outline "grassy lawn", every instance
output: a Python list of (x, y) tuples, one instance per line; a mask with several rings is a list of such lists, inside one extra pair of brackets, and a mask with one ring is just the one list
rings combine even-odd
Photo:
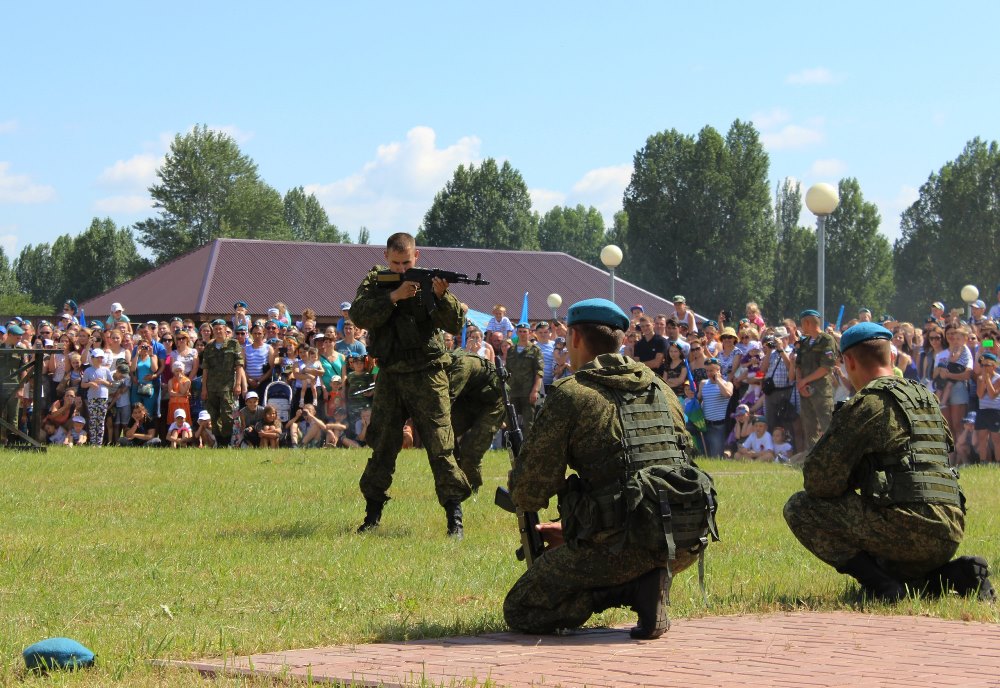
[[(445, 535), (445, 517), (434, 496), (430, 473), (423, 452), (404, 451), (381, 527), (374, 534), (354, 535), (364, 511), (357, 484), (367, 456), (365, 451), (167, 451), (76, 449), (38, 455), (3, 452), (0, 457), (0, 684), (55, 685), (202, 685), (204, 680), (192, 674), (150, 669), (145, 661), (152, 658), (196, 658), (325, 645), (503, 630), (502, 597), (524, 567), (512, 557), (517, 544), (514, 517), (492, 506), (492, 488), (506, 479), (507, 455), (491, 452), (484, 471), (487, 488), (465, 504), (466, 540), (452, 543)], [(680, 574), (673, 587), (672, 617), (758, 613), (792, 609), (856, 609), (855, 585), (809, 555), (792, 537), (781, 516), (782, 503), (801, 486), (801, 473), (787, 467), (706, 461), (703, 465), (716, 477), (721, 503), (719, 518), (723, 541), (710, 547), (707, 559), (708, 607), (702, 603), (695, 570)], [(999, 565), (1000, 470), (976, 467), (963, 471), (962, 482), (970, 503), (963, 553), (976, 553)], [(98, 653), (98, 666), (90, 671), (44, 679), (22, 676), (20, 650), (41, 638), (65, 635), (79, 640)], [(894, 607), (873, 606), (875, 613), (915, 614), (998, 622), (997, 608), (963, 599), (909, 600)], [(626, 622), (633, 614), (621, 610), (593, 618), (594, 624)]]

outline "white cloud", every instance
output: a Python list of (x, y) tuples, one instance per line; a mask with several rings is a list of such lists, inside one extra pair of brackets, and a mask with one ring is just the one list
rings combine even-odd
[(776, 107), (767, 112), (759, 112), (751, 115), (751, 120), (759, 130), (770, 130), (787, 122), (792, 118), (786, 110)]
[(55, 199), (55, 189), (51, 186), (33, 183), (28, 175), (15, 175), (9, 173), (10, 162), (0, 161), (0, 203), (43, 203)]
[(558, 191), (546, 189), (529, 189), (532, 205), (532, 209), (542, 215), (556, 206), (564, 206), (566, 203), (566, 194)]
[(847, 171), (847, 165), (844, 161), (837, 159), (821, 159), (814, 161), (809, 171), (810, 177), (825, 178), (835, 180), (839, 179)]
[(122, 186), (138, 188), (147, 188), (155, 181), (157, 169), (163, 164), (164, 156), (148, 153), (135, 155), (127, 160), (119, 160), (102, 172), (98, 179), (99, 183), (111, 186)]
[[(241, 145), (246, 143), (254, 137), (254, 133), (245, 131), (234, 125), (205, 125), (211, 130), (224, 133)], [(193, 130), (195, 126), (192, 126), (189, 131)], [(172, 143), (173, 137), (170, 140)]]
[(826, 85), (840, 82), (841, 78), (835, 75), (828, 69), (824, 67), (803, 69), (788, 75), (785, 80), (785, 83), (795, 85)]
[(4, 251), (9, 260), (12, 260), (17, 255), (16, 253), (18, 238), (15, 234), (6, 233), (4, 234), (0, 234), (0, 246)]
[(94, 210), (101, 213), (118, 214), (136, 214), (151, 209), (153, 205), (151, 198), (147, 195), (119, 195), (102, 198), (95, 201), (93, 206)]
[(424, 125), (410, 129), (403, 141), (378, 146), (373, 160), (368, 162), (357, 172), (333, 182), (305, 185), (305, 193), (313, 193), (325, 207), (334, 223), (353, 234), (361, 225), (368, 227), (375, 241), (394, 231), (416, 231), (435, 195), (451, 178), (458, 164), (479, 163), (480, 140), (474, 136), (463, 137), (450, 146), (438, 148), (434, 130)]
[(0, 134), (6, 134), (15, 132), (18, 128), (18, 122), (15, 120), (9, 120), (5, 121), (0, 121)]
[(797, 148), (801, 148), (820, 143), (824, 140), (824, 133), (818, 126), (804, 126), (796, 124), (789, 124), (776, 131), (761, 133), (761, 140), (764, 146), (770, 150), (779, 150)]

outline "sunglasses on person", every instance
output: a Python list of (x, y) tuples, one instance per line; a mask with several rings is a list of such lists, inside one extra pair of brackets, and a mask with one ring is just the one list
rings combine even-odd
[(928, 338), (930, 340), (940, 340), (942, 339), (941, 335), (929, 335)]

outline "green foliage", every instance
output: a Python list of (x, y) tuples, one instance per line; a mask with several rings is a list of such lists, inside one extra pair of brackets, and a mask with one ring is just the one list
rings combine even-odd
[(527, 187), (520, 173), (505, 161), (499, 169), (495, 160), (489, 157), (478, 167), (460, 165), (444, 189), (437, 194), (431, 207), (426, 214), (416, 238), (419, 245), (467, 248), (484, 248), (518, 250), (534, 250), (538, 248), (538, 216), (531, 211), (531, 203)]
[(649, 136), (644, 147), (635, 154), (633, 175), (624, 197), (624, 209), (627, 214), (627, 244), (634, 249), (627, 254), (621, 273), (656, 294), (684, 293), (697, 295), (696, 309), (712, 313), (753, 300), (766, 302), (773, 288), (772, 275), (776, 239), (767, 177), (769, 162), (753, 125), (735, 120), (724, 139), (713, 127), (704, 127), (696, 138), (671, 130)]
[(972, 283), (979, 286), (988, 305), (992, 300), (993, 289), (998, 277), (996, 257), (1000, 251), (1000, 205), (996, 202), (1000, 193), (1000, 145), (995, 141), (987, 143), (978, 137), (968, 142), (958, 158), (947, 163), (921, 186), (918, 199), (902, 214), (901, 235), (892, 249), (898, 288), (894, 314), (916, 321), (927, 313), (927, 305), (933, 301), (958, 302), (961, 286)]
[(886, 312), (894, 291), (894, 276), (891, 245), (879, 231), (880, 219), (877, 206), (864, 200), (858, 181), (853, 178), (841, 179), (838, 186), (840, 202), (837, 208), (826, 220), (826, 255), (825, 268), (826, 280), (825, 313), (827, 320), (834, 321), (840, 305), (845, 305), (845, 314), (855, 314), (861, 307), (868, 307), (875, 315)]
[(141, 243), (152, 251), (158, 265), (220, 237), (271, 239), (291, 238), (292, 234), (284, 219), (285, 208), (280, 194), (260, 179), (256, 163), (241, 152), (236, 142), (229, 136), (202, 125), (194, 128), (189, 134), (176, 135), (163, 165), (157, 173), (160, 182), (149, 188), (155, 207), (160, 209), (159, 216), (135, 224)]
[(104, 292), (133, 278), (152, 267), (149, 261), (139, 255), (132, 233), (128, 228), (120, 228), (110, 219), (94, 218), (87, 229), (75, 237), (66, 234), (57, 238), (51, 247), (47, 243), (26, 246), (18, 257), (13, 269), (19, 293), (24, 295), (25, 303), (46, 304), (48, 314), (56, 306), (71, 298), (80, 302)]
[(601, 249), (605, 244), (605, 230), (603, 218), (599, 211), (593, 206), (586, 208), (581, 204), (573, 208), (556, 206), (546, 213), (539, 222), (538, 231), (538, 238), (541, 251), (564, 252), (592, 265), (601, 266), (599, 255)]
[[(265, 651), (503, 631), (502, 598), (525, 567), (512, 556), (518, 542), (514, 517), (492, 505), (492, 489), (506, 480), (509, 463), (505, 452), (488, 452), (483, 465), (485, 486), (464, 504), (467, 537), (461, 543), (448, 540), (424, 452), (411, 449), (400, 454), (392, 495), (379, 530), (361, 537), (354, 533), (365, 508), (356, 483), (369, 453), (363, 450), (233, 451), (74, 448), (50, 450), (47, 454), (0, 453), (0, 475), (13, 476), (0, 492), (5, 527), (0, 562), (0, 685), (205, 686), (204, 679), (193, 673), (153, 669), (148, 660), (233, 656)], [(855, 610), (856, 585), (803, 550), (780, 517), (782, 505), (802, 484), (801, 473), (780, 465), (698, 461), (714, 477), (719, 491), (722, 541), (711, 545), (706, 556), (709, 606), (703, 606), (694, 567), (676, 576), (671, 593), (671, 618), (816, 610)], [(997, 562), (1000, 548), (992, 526), (1000, 503), (995, 469), (975, 465), (962, 471), (962, 483), (971, 507), (961, 554), (975, 553)], [(100, 655), (95, 668), (69, 676), (23, 677), (20, 650), (39, 639), (59, 635), (75, 637)], [(1000, 618), (995, 606), (952, 597), (941, 600), (909, 599), (895, 606), (869, 605), (865, 613), (925, 615), (996, 623)], [(634, 612), (615, 609), (590, 620), (590, 626), (634, 621)]]
[(334, 224), (330, 223), (329, 218), (325, 210), (313, 194), (306, 194), (303, 187), (299, 186), (288, 191), (284, 198), (284, 222), (289, 228), (293, 240), (305, 242), (336, 243), (350, 243), (350, 236), (345, 232), (341, 232)]
[(361, 226), (358, 231), (358, 235), (357, 244), (370, 244), (370, 233), (369, 229), (365, 226)]
[(798, 224), (802, 206), (800, 183), (786, 179), (776, 192), (775, 201), (775, 215), (777, 231), (777, 248), (775, 261), (773, 294), (769, 302), (762, 307), (769, 320), (774, 322), (785, 317), (795, 317), (806, 308), (813, 308), (817, 302), (815, 273), (817, 262), (817, 245), (815, 232), (811, 229)]
[(615, 213), (612, 227), (607, 230), (605, 236), (603, 244), (607, 245), (611, 244), (619, 247), (626, 256), (628, 253), (628, 214), (623, 210)]
[(29, 295), (18, 293), (0, 295), (0, 313), (9, 315), (28, 316), (42, 316), (51, 317), (54, 310), (54, 306), (44, 303), (39, 303), (32, 300)]
[(16, 294), (19, 290), (15, 269), (8, 258), (4, 249), (0, 246), (0, 296), (6, 296)]

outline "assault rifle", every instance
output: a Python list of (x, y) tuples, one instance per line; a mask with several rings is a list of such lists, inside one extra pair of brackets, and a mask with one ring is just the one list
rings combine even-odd
[[(536, 527), (539, 523), (538, 512), (518, 510), (515, 505), (508, 490), (501, 486), (496, 489), (494, 501), (496, 506), (516, 515), (521, 542), (521, 546), (516, 551), (516, 559), (526, 562), (529, 569), (544, 550), (544, 541)], [(523, 433), (518, 423), (517, 415), (509, 396), (506, 383), (509, 378), (509, 373), (503, 363), (500, 353), (497, 351), (495, 363), (507, 419), (507, 427), (504, 431), (504, 441), (508, 449), (512, 465), (519, 455), (523, 441)]]
[(481, 273), (477, 273), (476, 278), (470, 278), (467, 274), (438, 269), (432, 269), (413, 267), (402, 273), (398, 273), (386, 270), (377, 272), (377, 285), (382, 288), (396, 289), (404, 282), (410, 281), (419, 283), (420, 291), (424, 294), (423, 301), (428, 315), (437, 309), (437, 298), (433, 290), (432, 282), (434, 278), (444, 279), (451, 284), (458, 283), (478, 285), (489, 285), (489, 282), (483, 279)]
[(359, 390), (352, 393), (352, 396), (361, 396), (366, 394), (375, 390), (375, 383), (372, 383), (371, 385), (365, 388)]

